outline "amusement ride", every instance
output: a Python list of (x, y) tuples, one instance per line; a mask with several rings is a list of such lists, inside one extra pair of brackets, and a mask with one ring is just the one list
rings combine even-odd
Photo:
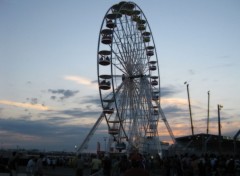
[(133, 150), (137, 150), (142, 153), (151, 152), (161, 153), (161, 143), (159, 137), (159, 133), (158, 124), (161, 119), (164, 123), (174, 143), (176, 141), (166, 118), (162, 110), (160, 102), (160, 86), (159, 65), (153, 35), (146, 17), (138, 5), (132, 2), (121, 2), (110, 7), (105, 15), (101, 25), (98, 42), (97, 61), (97, 71), (99, 91), (102, 108), (102, 113), (88, 134), (85, 139), (77, 149), (77, 153), (82, 153), (99, 125), (103, 119), (106, 121), (109, 136), (108, 139), (108, 152), (113, 151), (130, 153)]

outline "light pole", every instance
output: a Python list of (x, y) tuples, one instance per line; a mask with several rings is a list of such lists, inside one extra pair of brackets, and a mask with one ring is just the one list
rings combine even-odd
[(209, 133), (209, 113), (210, 99), (210, 91), (208, 91), (208, 105), (207, 118), (207, 136)]
[(221, 124), (220, 111), (223, 107), (223, 106), (219, 104), (217, 105), (218, 109), (218, 136), (219, 148), (219, 152), (221, 155)]
[(189, 107), (190, 118), (191, 126), (192, 136), (194, 136), (194, 130), (192, 118), (191, 105), (190, 101), (189, 88), (189, 84), (186, 82), (183, 83), (186, 84), (187, 88), (188, 101)]

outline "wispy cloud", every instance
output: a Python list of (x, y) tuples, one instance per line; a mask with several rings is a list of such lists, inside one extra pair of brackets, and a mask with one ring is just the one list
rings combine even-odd
[(162, 87), (161, 90), (161, 97), (173, 96), (174, 94), (179, 93), (179, 90), (175, 87), (170, 85), (166, 87)]
[(27, 98), (28, 102), (29, 100), (32, 105), (38, 104), (38, 99), (36, 98)]
[(72, 81), (78, 84), (89, 86), (94, 87), (92, 88), (97, 88), (97, 85), (95, 81), (92, 81), (86, 78), (78, 76), (73, 76), (74, 75), (70, 76), (64, 76), (64, 79), (67, 80)]
[(67, 80), (73, 81), (78, 84), (89, 85), (93, 84), (92, 83), (91, 81), (86, 78), (81, 77), (77, 76), (64, 76), (64, 79)]
[[(85, 119), (86, 123), (71, 123), (66, 120), (68, 119), (53, 117), (47, 121), (46, 119), (42, 120), (32, 121), (21, 119), (1, 119), (0, 139), (3, 141), (2, 146), (4, 147), (8, 147), (12, 148), (17, 146), (29, 148), (35, 147), (38, 148), (42, 146), (46, 147), (49, 150), (53, 149), (56, 150), (61, 150), (64, 148), (72, 150), (74, 146), (82, 141), (95, 122), (94, 118), (92, 121)], [(96, 132), (97, 138), (99, 138), (98, 134)], [(105, 126), (104, 129), (108, 129)]]
[[(52, 90), (54, 89), (49, 89), (48, 91), (54, 94), (58, 94), (62, 95), (60, 98), (61, 100), (71, 97), (75, 96), (79, 91), (75, 90), (76, 91), (68, 90), (60, 89)], [(51, 96), (51, 99), (55, 100), (57, 97), (55, 96)]]
[(5, 100), (0, 100), (0, 104), (2, 104), (6, 105), (19, 107), (24, 108), (28, 108), (33, 109), (40, 110), (44, 111), (49, 110), (49, 107), (45, 106), (41, 104), (40, 104), (24, 103), (11, 101)]
[(14, 132), (2, 130), (1, 129), (0, 134), (1, 138), (11, 138), (13, 140), (17, 140), (21, 139), (21, 140), (26, 142), (29, 141), (27, 142), (31, 141), (35, 141), (42, 140), (39, 136), (28, 134), (21, 134), (18, 132)]
[(186, 105), (187, 104), (187, 100), (186, 99), (176, 98), (162, 98), (161, 101), (162, 104), (168, 104), (175, 105), (173, 104), (177, 105), (175, 104), (182, 105)]

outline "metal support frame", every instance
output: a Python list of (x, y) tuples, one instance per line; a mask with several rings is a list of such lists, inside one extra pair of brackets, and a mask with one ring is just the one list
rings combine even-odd
[(106, 115), (102, 112), (100, 116), (97, 121), (96, 121), (94, 125), (86, 137), (83, 142), (77, 150), (77, 154), (81, 153), (83, 150), (87, 145), (91, 138), (94, 134), (97, 128), (98, 127), (105, 116)]
[(164, 113), (163, 112), (162, 108), (161, 107), (159, 103), (159, 110), (162, 117), (163, 122), (164, 122), (167, 129), (174, 144), (176, 143), (176, 141), (174, 135), (168, 122), (166, 118)]

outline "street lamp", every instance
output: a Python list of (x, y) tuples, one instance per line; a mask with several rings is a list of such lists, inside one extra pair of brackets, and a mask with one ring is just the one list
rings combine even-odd
[(210, 99), (210, 91), (206, 92), (208, 93), (208, 105), (207, 118), (207, 136), (209, 133), (209, 113)]
[(192, 137), (194, 134), (194, 130), (192, 118), (191, 105), (190, 101), (189, 88), (189, 84), (186, 82), (183, 83), (186, 84), (187, 88), (188, 102), (189, 106), (189, 110), (190, 116), (191, 125)]
[(221, 122), (220, 115), (220, 111), (223, 107), (223, 106), (219, 104), (217, 105), (218, 111), (218, 136), (219, 148), (219, 152), (221, 155)]

